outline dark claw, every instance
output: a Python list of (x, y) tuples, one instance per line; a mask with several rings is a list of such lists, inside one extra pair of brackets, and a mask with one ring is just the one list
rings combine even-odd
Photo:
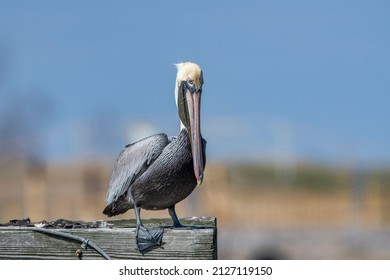
[(205, 229), (205, 227), (199, 226), (184, 226), (180, 224), (180, 226), (175, 226), (175, 225), (171, 227), (171, 229), (186, 230), (192, 230), (201, 229)]

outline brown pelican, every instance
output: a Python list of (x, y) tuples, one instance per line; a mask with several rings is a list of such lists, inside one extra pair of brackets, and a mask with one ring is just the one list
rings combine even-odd
[(106, 206), (103, 213), (111, 217), (125, 212), (130, 209), (134, 208), (137, 222), (136, 238), (138, 248), (141, 252), (149, 247), (161, 244), (163, 229), (157, 229), (145, 228), (142, 224), (140, 216), (140, 209), (155, 210), (167, 209), (173, 221), (173, 227), (182, 227), (175, 211), (175, 205), (187, 197), (194, 189), (198, 185), (202, 183), (205, 164), (205, 151), (206, 141), (202, 138), (200, 128), (200, 105), (203, 81), (202, 69), (196, 64), (189, 62), (177, 64), (177, 72), (175, 90), (175, 96), (179, 117), (181, 121), (181, 131), (177, 137), (169, 137), (165, 134), (157, 134), (127, 145), (121, 153), (114, 166), (106, 199)]

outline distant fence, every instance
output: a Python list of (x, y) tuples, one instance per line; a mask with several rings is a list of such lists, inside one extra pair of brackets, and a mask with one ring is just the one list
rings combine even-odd
[[(298, 175), (274, 176), (272, 169), (262, 167), (247, 171), (236, 168), (210, 164), (206, 168), (204, 184), (196, 189), (192, 195), (177, 206), (179, 216), (217, 216), (220, 228), (236, 226), (264, 228), (325, 227), (355, 226), (368, 227), (390, 227), (390, 176), (385, 173), (372, 173), (359, 176), (343, 171), (331, 170), (323, 170), (296, 171)], [(82, 220), (102, 220), (106, 218), (101, 212), (104, 207), (104, 202), (111, 171), (111, 164), (104, 165), (90, 164), (69, 164), (60, 166), (50, 166), (36, 170), (32, 169), (28, 170), (22, 166), (6, 170), (0, 168), (0, 223), (15, 218), (30, 217), (33, 221), (62, 218)], [(167, 217), (167, 211), (143, 211), (143, 218), (158, 218)], [(317, 179), (320, 188), (309, 188)], [(133, 213), (129, 211), (124, 217), (132, 217)]]

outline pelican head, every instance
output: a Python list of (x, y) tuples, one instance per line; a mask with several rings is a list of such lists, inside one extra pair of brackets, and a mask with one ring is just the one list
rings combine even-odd
[(204, 167), (202, 153), (202, 140), (200, 128), (200, 105), (203, 81), (203, 74), (201, 69), (197, 64), (189, 62), (176, 64), (177, 70), (175, 93), (176, 103), (178, 108), (178, 112), (181, 122), (182, 129), (186, 129), (190, 138), (193, 160), (194, 172), (198, 185), (202, 184), (203, 178), (203, 173)]

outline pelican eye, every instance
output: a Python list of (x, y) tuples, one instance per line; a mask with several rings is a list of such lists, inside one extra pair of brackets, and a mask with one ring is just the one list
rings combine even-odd
[(193, 85), (194, 84), (194, 80), (190, 79), (187, 80), (187, 81), (189, 85)]

